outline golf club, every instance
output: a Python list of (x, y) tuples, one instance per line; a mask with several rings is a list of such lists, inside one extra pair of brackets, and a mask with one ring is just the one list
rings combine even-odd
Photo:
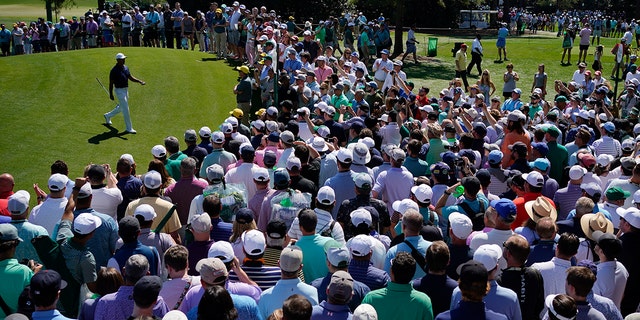
[(106, 88), (99, 79), (97, 76), (96, 79), (99, 84), (103, 89), (105, 92), (109, 97), (111, 96)]

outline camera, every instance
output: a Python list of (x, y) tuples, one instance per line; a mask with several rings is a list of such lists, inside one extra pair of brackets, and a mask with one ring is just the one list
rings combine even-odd
[(464, 160), (461, 158), (454, 160), (454, 162), (455, 166), (460, 167), (464, 167), (465, 165)]

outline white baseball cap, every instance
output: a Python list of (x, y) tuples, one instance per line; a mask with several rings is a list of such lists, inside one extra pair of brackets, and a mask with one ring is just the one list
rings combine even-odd
[(330, 205), (334, 203), (335, 201), (335, 193), (333, 189), (329, 186), (322, 186), (318, 191), (318, 193), (316, 197), (316, 200), (320, 203), (324, 205)]
[(230, 243), (225, 241), (218, 241), (213, 243), (209, 249), (208, 254), (208, 258), (218, 258), (226, 263), (232, 261), (235, 257), (233, 249)]
[(489, 272), (495, 269), (498, 265), (498, 261), (502, 255), (502, 250), (499, 245), (493, 244), (486, 244), (482, 245), (476, 249), (473, 256), (473, 260), (475, 260), (483, 264)]
[(404, 214), (407, 210), (412, 209), (416, 209), (414, 210), (419, 211), (419, 207), (417, 203), (409, 199), (402, 199), (404, 200), (399, 200), (395, 201), (392, 205), (392, 209), (397, 212)]
[(244, 232), (241, 237), (242, 242), (244, 250), (248, 255), (254, 256), (259, 255), (263, 253), (266, 247), (266, 241), (263, 233), (260, 231), (254, 229), (250, 230)]
[(260, 167), (260, 168), (253, 169), (253, 178), (255, 181), (264, 182), (269, 181), (270, 179), (268, 170), (265, 168)]
[(213, 143), (220, 144), (224, 143), (225, 138), (223, 133), (220, 131), (214, 131), (211, 136), (211, 140)]
[(373, 245), (369, 235), (360, 234), (352, 238), (350, 242), (349, 247), (351, 254), (355, 256), (365, 256), (372, 252)]
[(233, 131), (233, 125), (232, 127), (231, 123), (225, 122), (220, 125), (220, 131), (223, 133), (232, 133)]
[(633, 195), (633, 203), (640, 203), (640, 190), (636, 191)]
[(606, 154), (599, 154), (596, 160), (598, 165), (603, 166), (603, 167), (609, 165), (614, 159), (612, 155)]
[(323, 125), (322, 125), (320, 126), (319, 126), (316, 132), (317, 132), (319, 136), (323, 138), (327, 138), (330, 134), (330, 130), (327, 126)]
[(586, 174), (587, 170), (581, 166), (577, 165), (575, 165), (571, 167), (569, 171), (569, 176), (571, 180), (578, 180), (580, 179)]
[(125, 153), (120, 156), (120, 159), (124, 159), (128, 160), (131, 165), (135, 164), (135, 162), (133, 156), (131, 154)]
[(472, 233), (473, 229), (473, 225), (471, 219), (467, 216), (458, 212), (453, 212), (448, 216), (450, 226), (453, 233), (457, 238), (462, 239), (466, 239)]
[[(122, 53), (117, 53), (115, 57), (116, 60), (119, 60), (126, 59), (126, 56)], [(63, 17), (60, 18), (63, 19)], [(103, 12), (105, 12), (104, 10)]]
[(30, 196), (29, 192), (23, 190), (19, 190), (9, 197), (7, 207), (8, 205), (8, 211), (13, 215), (21, 215), (27, 210), (29, 206)]
[(346, 148), (342, 148), (338, 151), (337, 156), (337, 160), (343, 163), (351, 163), (353, 160), (353, 154), (351, 150)]
[(351, 221), (354, 226), (358, 226), (362, 223), (364, 223), (371, 227), (372, 223), (372, 218), (371, 213), (367, 210), (363, 208), (358, 208), (350, 213), (350, 215)]
[(205, 138), (210, 138), (212, 132), (210, 128), (206, 126), (205, 126), (201, 128), (200, 128), (199, 132), (199, 136)]
[(237, 127), (239, 123), (238, 124), (238, 119), (235, 117), (231, 116), (227, 118), (226, 118), (224, 122), (229, 123), (233, 126), (231, 127)]
[(143, 217), (144, 221), (151, 221), (157, 217), (157, 215), (154, 208), (150, 205), (146, 204), (142, 204), (136, 208), (134, 212), (134, 216), (138, 216), (139, 215)]
[(48, 187), (50, 191), (55, 192), (63, 190), (66, 186), (69, 180), (67, 176), (59, 173), (55, 173), (57, 174), (52, 174), (48, 180)]
[(286, 162), (286, 167), (288, 170), (292, 170), (295, 166), (299, 171), (301, 168), (301, 160), (297, 157), (293, 156), (295, 157), (289, 157)]
[[(77, 233), (83, 235), (89, 234), (101, 226), (102, 220), (98, 217), (90, 213), (82, 213), (76, 217), (73, 222), (73, 230)], [(84, 185), (89, 185), (88, 183)]]
[(166, 156), (167, 151), (166, 148), (162, 145), (156, 145), (152, 148), (151, 152), (154, 157), (159, 158)]
[(143, 176), (143, 183), (145, 187), (151, 189), (155, 189), (159, 188), (162, 184), (162, 178), (160, 173), (154, 170), (152, 170), (148, 172)]
[(523, 174), (522, 177), (528, 183), (532, 186), (535, 187), (543, 187), (544, 185), (544, 178), (540, 172), (536, 171), (531, 171), (533, 172)]
[(414, 186), (411, 188), (411, 192), (413, 193), (417, 200), (423, 203), (431, 202), (431, 200), (433, 196), (433, 192), (430, 186), (426, 185), (427, 184), (423, 184), (418, 186)]
[(87, 198), (92, 195), (92, 191), (91, 184), (88, 182), (81, 186), (77, 196), (79, 198), (77, 199), (82, 199)]
[(616, 211), (620, 217), (627, 221), (629, 224), (636, 228), (640, 228), (640, 210), (634, 207), (631, 207), (626, 209), (624, 208), (618, 208)]
[(209, 215), (207, 213), (203, 213), (192, 218), (190, 222), (192, 228), (194, 232), (203, 233), (208, 233), (211, 231), (212, 225), (211, 219)]

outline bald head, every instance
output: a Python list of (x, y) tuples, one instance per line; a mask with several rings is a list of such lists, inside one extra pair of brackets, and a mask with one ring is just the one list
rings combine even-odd
[(5, 198), (4, 193), (9, 193), (13, 190), (15, 183), (14, 179), (12, 175), (8, 173), (4, 173), (0, 175), (0, 198), (4, 198), (2, 199), (8, 198), (8, 194)]

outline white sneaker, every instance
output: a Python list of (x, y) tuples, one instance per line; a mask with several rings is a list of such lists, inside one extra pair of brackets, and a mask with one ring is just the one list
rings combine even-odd
[(107, 115), (107, 114), (102, 115), (104, 116), (106, 126), (107, 125), (111, 125), (112, 123), (110, 119)]
[(126, 130), (126, 132), (131, 134), (135, 134), (138, 132), (136, 130), (132, 129), (130, 130)]

